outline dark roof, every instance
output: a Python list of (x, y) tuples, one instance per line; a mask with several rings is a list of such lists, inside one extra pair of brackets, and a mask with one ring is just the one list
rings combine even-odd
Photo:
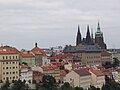
[(81, 76), (84, 76), (91, 75), (88, 70), (82, 69), (78, 69), (80, 70), (74, 70), (75, 72)]
[(67, 44), (63, 51), (65, 53), (71, 53), (84, 52), (101, 52), (102, 51), (100, 47), (97, 45), (86, 45), (80, 44), (76, 46), (70, 46), (72, 45), (67, 46)]

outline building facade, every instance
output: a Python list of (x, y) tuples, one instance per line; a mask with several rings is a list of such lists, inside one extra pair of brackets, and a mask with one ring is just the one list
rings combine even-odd
[(12, 82), (12, 80), (18, 80), (19, 78), (19, 60), (20, 62), (19, 56), (19, 52), (16, 48), (8, 46), (1, 46), (0, 49), (0, 81), (1, 79), (4, 83), (6, 80), (9, 80), (9, 82)]

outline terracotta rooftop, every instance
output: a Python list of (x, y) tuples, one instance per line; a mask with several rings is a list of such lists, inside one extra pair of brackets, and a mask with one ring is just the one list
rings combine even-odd
[(31, 53), (20, 53), (21, 56), (25, 58), (30, 58), (35, 56)]
[(55, 65), (51, 65), (47, 66), (42, 66), (40, 67), (44, 70), (53, 70), (57, 68), (57, 66)]
[(104, 74), (99, 70), (91, 70), (91, 72), (97, 76), (104, 76)]
[(61, 55), (52, 56), (54, 57), (49, 57), (50, 60), (61, 59), (65, 59), (69, 57), (73, 57), (75, 55), (71, 54), (59, 54)]
[(20, 65), (20, 68), (29, 68), (29, 66), (25, 65)]
[(46, 55), (44, 51), (37, 47), (34, 48), (30, 51), (33, 52), (35, 54)]
[(84, 76), (91, 75), (88, 70), (80, 69), (78, 70), (74, 70), (75, 72), (81, 76)]
[(1, 47), (0, 48), (0, 54), (19, 54), (20, 52), (14, 47), (7, 46), (3, 46)]

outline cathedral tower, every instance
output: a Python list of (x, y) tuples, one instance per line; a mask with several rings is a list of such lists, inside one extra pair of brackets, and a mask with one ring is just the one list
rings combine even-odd
[(101, 48), (102, 49), (106, 49), (107, 48), (105, 43), (104, 42), (103, 32), (101, 32), (100, 27), (99, 21), (98, 23), (97, 30), (95, 34), (95, 43), (99, 45)]

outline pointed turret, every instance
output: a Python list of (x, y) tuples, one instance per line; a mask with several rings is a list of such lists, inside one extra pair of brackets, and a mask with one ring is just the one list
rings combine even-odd
[(89, 29), (89, 25), (87, 25), (87, 29), (86, 40), (86, 44), (90, 45), (91, 43), (91, 38)]
[(79, 26), (78, 24), (78, 29), (76, 41), (76, 45), (78, 45), (82, 42), (81, 39), (81, 35)]

